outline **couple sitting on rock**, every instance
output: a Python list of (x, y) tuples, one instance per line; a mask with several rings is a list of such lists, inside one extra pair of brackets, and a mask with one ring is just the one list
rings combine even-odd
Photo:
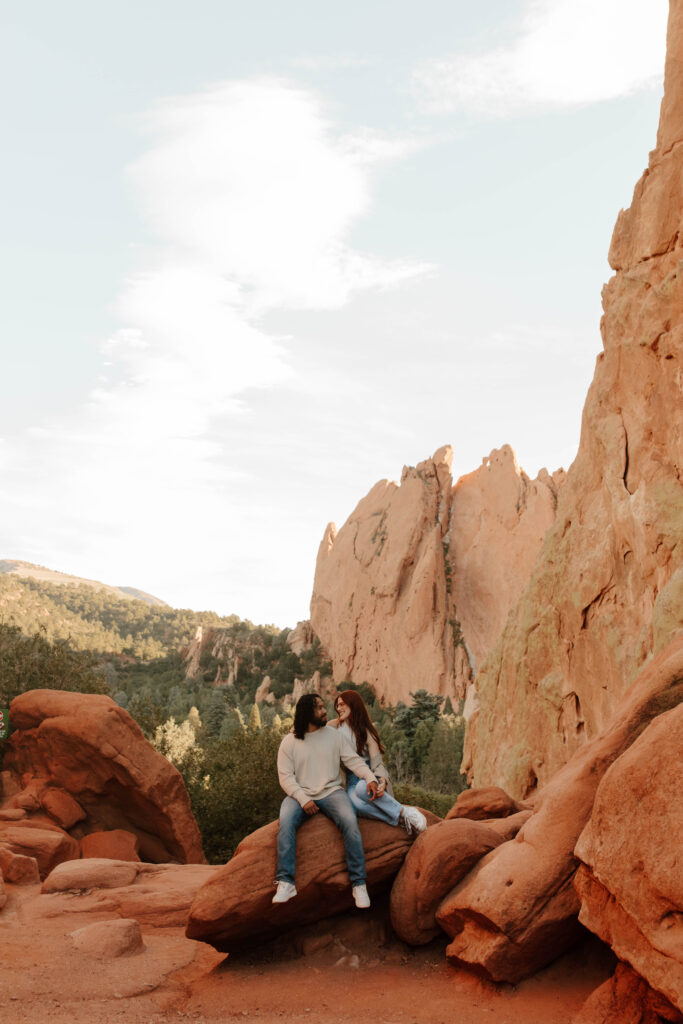
[[(272, 903), (284, 903), (295, 896), (296, 831), (307, 818), (321, 812), (335, 823), (342, 833), (354, 901), (359, 909), (371, 906), (366, 886), (365, 858), (357, 816), (379, 819), (393, 826), (401, 825), (409, 834), (423, 832), (427, 825), (424, 815), (416, 808), (400, 804), (388, 791), (390, 783), (382, 761), (383, 747), (362, 699), (355, 691), (347, 690), (337, 696), (334, 707), (339, 718), (328, 724), (325, 705), (317, 693), (304, 694), (296, 704), (293, 731), (282, 740), (278, 755), (279, 781), (286, 794), (280, 809), (278, 837), (277, 889)], [(342, 763), (346, 770), (346, 792), (343, 787)]]

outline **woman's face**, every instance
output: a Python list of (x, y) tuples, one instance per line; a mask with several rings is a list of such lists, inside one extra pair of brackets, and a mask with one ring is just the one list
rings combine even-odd
[(338, 697), (335, 703), (335, 707), (339, 720), (342, 722), (346, 721), (349, 717), (351, 713), (351, 709), (344, 701), (342, 697)]

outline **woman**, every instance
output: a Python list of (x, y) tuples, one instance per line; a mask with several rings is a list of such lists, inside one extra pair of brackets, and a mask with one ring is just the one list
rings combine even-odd
[(327, 724), (343, 731), (358, 754), (366, 761), (377, 778), (379, 784), (377, 797), (372, 801), (367, 791), (367, 784), (352, 773), (347, 771), (347, 793), (358, 815), (383, 821), (394, 826), (401, 825), (410, 834), (423, 832), (427, 826), (426, 818), (418, 808), (401, 804), (391, 794), (391, 786), (387, 771), (382, 760), (384, 750), (375, 727), (371, 721), (364, 701), (356, 691), (346, 689), (335, 698), (334, 705), (338, 718)]

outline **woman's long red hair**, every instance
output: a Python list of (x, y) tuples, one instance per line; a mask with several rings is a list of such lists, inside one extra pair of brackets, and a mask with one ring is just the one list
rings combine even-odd
[(361, 754), (366, 745), (368, 733), (374, 738), (378, 745), (380, 752), (384, 754), (384, 748), (381, 742), (377, 731), (370, 718), (365, 704), (362, 698), (355, 690), (345, 690), (338, 694), (334, 701), (336, 710), (337, 700), (341, 698), (351, 711), (348, 723), (356, 739), (357, 753)]

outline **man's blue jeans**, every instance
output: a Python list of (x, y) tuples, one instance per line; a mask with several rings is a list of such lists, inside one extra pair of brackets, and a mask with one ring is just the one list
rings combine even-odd
[[(345, 791), (340, 788), (324, 798), (314, 801), (322, 813), (336, 824), (342, 833), (349, 876), (352, 886), (363, 885), (366, 880), (365, 859), (361, 836), (355, 811)], [(277, 846), (278, 858), (276, 881), (295, 882), (296, 853), (296, 833), (301, 824), (309, 817), (298, 802), (287, 795), (283, 800), (280, 810)]]

